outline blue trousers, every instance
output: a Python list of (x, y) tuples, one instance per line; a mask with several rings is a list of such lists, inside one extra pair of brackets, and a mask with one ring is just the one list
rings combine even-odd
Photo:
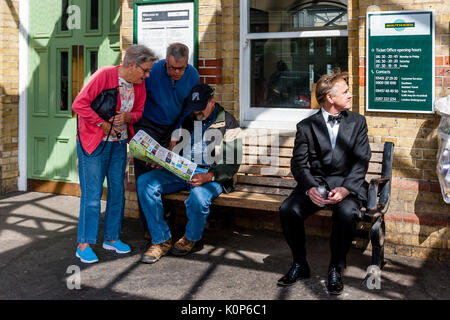
[[(107, 201), (104, 226), (104, 240), (109, 241), (114, 240), (118, 240), (121, 232), (125, 200), (124, 191), (124, 179), (127, 156), (127, 143), (123, 141), (109, 142), (102, 141), (93, 153), (88, 158), (82, 151), (79, 143), (77, 140), (77, 149), (79, 176), (81, 193), (79, 221), (78, 226), (78, 243), (88, 243), (93, 244), (97, 243), (101, 212), (101, 207), (100, 203), (103, 190), (103, 184), (106, 176), (107, 180)], [(99, 154), (105, 143), (107, 143), (103, 151), (99, 156)]]
[[(171, 173), (165, 169), (161, 168), (141, 175), (137, 181), (137, 187), (138, 197), (146, 219), (152, 239), (152, 244), (159, 244), (168, 240), (172, 237), (167, 223), (164, 218), (164, 213), (161, 196), (167, 194), (185, 190), (190, 190), (190, 194), (185, 203), (188, 220), (185, 234), (189, 241), (197, 241), (202, 238), (207, 218), (210, 212), (210, 207), (211, 203), (222, 191), (222, 187), (220, 183), (216, 182), (210, 182), (198, 187), (194, 187), (184, 180)], [(208, 171), (205, 169), (197, 168), (194, 174)]]

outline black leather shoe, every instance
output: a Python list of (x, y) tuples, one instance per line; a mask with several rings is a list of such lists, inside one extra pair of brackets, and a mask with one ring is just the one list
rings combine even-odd
[(337, 267), (330, 267), (329, 271), (328, 272), (328, 278), (327, 289), (330, 295), (340, 295), (342, 292), (344, 287), (341, 278), (341, 269)]
[(294, 284), (297, 280), (302, 279), (310, 278), (310, 269), (308, 263), (303, 263), (301, 264), (294, 262), (291, 267), (287, 274), (278, 280), (277, 285), (282, 286), (288, 286)]

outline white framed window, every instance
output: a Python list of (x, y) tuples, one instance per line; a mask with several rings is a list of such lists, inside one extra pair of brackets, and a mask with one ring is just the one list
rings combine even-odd
[(296, 129), (296, 124), (302, 119), (316, 112), (319, 107), (312, 92), (316, 81), (323, 75), (336, 68), (347, 71), (348, 63), (347, 0), (325, 1), (303, 0), (240, 0), (240, 104), (240, 118), (242, 127), (278, 129), (290, 131)]

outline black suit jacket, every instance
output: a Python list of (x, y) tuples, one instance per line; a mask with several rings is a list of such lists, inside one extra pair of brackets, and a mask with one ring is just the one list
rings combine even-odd
[(332, 149), (328, 131), (321, 110), (317, 113), (303, 120), (297, 124), (297, 130), (291, 165), (291, 171), (298, 184), (296, 188), (301, 192), (305, 192), (312, 187), (317, 187), (321, 182), (327, 184), (330, 189), (342, 186), (346, 188), (353, 194), (363, 201), (367, 201), (367, 183), (365, 179), (371, 154), (367, 133), (367, 125), (364, 117), (356, 113), (349, 111), (341, 112), (343, 116), (339, 128), (335, 149)]

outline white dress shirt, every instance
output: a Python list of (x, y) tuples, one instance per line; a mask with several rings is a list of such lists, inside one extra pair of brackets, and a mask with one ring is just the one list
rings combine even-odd
[(330, 139), (331, 144), (332, 146), (332, 150), (334, 150), (335, 149), (336, 141), (339, 129), (339, 127), (340, 123), (331, 121), (328, 121), (328, 119), (331, 114), (329, 113), (322, 107), (321, 110), (322, 110), (322, 114), (326, 123)]

